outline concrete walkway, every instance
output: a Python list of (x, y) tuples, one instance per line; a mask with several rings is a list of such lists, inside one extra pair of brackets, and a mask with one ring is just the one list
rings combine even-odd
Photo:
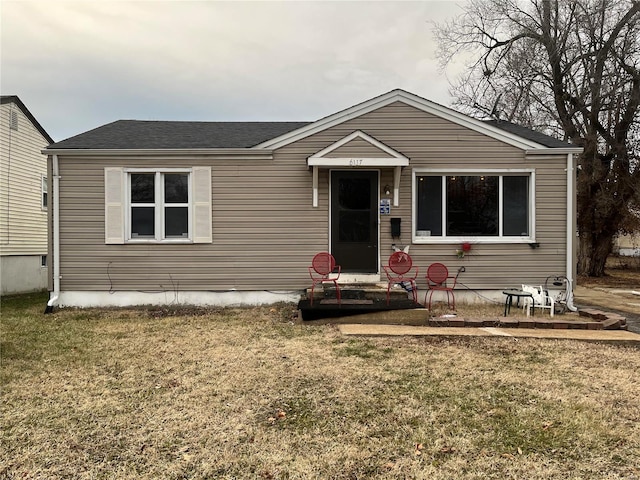
[(343, 335), (366, 336), (457, 336), (492, 337), (496, 336), (520, 338), (532, 338), (565, 339), (600, 342), (627, 343), (640, 345), (640, 334), (622, 330), (588, 330), (566, 329), (535, 329), (484, 327), (476, 328), (454, 327), (436, 327), (393, 325), (342, 324), (336, 326)]
[(606, 311), (614, 311), (626, 317), (629, 331), (619, 330), (601, 330), (557, 329), (543, 328), (537, 329), (517, 328), (481, 327), (438, 327), (380, 324), (344, 324), (336, 325), (338, 329), (343, 335), (366, 336), (457, 336), (496, 337), (565, 339), (600, 342), (624, 343), (640, 345), (640, 297), (632, 289), (627, 290), (599, 287), (590, 288), (578, 286), (574, 289), (575, 304), (581, 308), (588, 306), (596, 307)]
[(590, 307), (595, 307), (614, 312), (626, 317), (629, 331), (640, 333), (640, 295), (636, 294), (638, 291), (631, 288), (625, 289), (606, 287), (589, 287), (577, 286), (574, 290), (574, 302), (579, 308)]

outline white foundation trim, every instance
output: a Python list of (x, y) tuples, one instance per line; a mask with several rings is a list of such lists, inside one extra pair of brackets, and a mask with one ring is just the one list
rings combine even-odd
[(60, 293), (57, 304), (61, 307), (120, 307), (150, 305), (184, 305), (230, 307), (237, 307), (267, 305), (281, 302), (292, 303), (297, 303), (302, 295), (302, 291), (237, 291), (215, 292), (187, 291), (169, 291), (153, 293), (129, 291), (110, 292), (65, 291)]

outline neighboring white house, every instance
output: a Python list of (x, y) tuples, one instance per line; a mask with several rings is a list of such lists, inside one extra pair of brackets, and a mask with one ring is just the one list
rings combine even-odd
[(47, 214), (48, 199), (47, 176), (47, 158), (41, 153), (42, 149), (54, 142), (17, 96), (1, 96), (0, 132), (0, 291), (1, 295), (41, 290), (47, 288)]
[(640, 233), (636, 233), (632, 234), (626, 234), (617, 236), (614, 240), (614, 253), (623, 256), (640, 256)]

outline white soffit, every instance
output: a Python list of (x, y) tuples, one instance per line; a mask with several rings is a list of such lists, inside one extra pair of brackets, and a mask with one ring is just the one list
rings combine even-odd
[[(409, 166), (409, 159), (395, 150), (367, 134), (358, 130), (332, 144), (308, 158), (307, 162), (308, 166), (313, 166), (336, 167), (340, 166), (359, 167), (382, 167)], [(379, 151), (386, 153), (388, 157), (328, 157), (329, 154), (352, 141), (359, 138), (363, 140)]]
[(321, 119), (306, 126), (254, 146), (253, 149), (277, 149), (329, 128), (396, 102), (401, 102), (418, 109), (465, 127), (523, 150), (533, 150), (546, 147), (540, 144), (505, 131), (451, 109), (435, 103), (401, 89), (397, 89)]

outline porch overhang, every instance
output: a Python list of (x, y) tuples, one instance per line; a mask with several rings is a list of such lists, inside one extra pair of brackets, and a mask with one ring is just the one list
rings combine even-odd
[[(313, 207), (318, 207), (318, 172), (319, 168), (326, 168), (347, 167), (356, 169), (371, 168), (394, 168), (393, 185), (393, 206), (399, 206), (399, 191), (400, 179), (402, 167), (410, 165), (408, 159), (404, 162), (391, 162), (385, 163), (380, 161), (381, 159), (330, 159), (333, 160), (343, 160), (343, 162), (334, 162), (326, 163), (322, 162), (312, 163), (308, 159), (308, 164), (312, 169), (312, 197)], [(350, 164), (354, 161), (363, 161), (356, 165)], [(365, 162), (365, 160), (376, 160), (376, 162)]]
[[(332, 144), (307, 158), (307, 165), (312, 169), (313, 181), (313, 207), (318, 207), (318, 172), (320, 168), (365, 169), (373, 169), (392, 168), (394, 173), (393, 188), (393, 206), (399, 206), (399, 191), (401, 169), (409, 165), (409, 159), (400, 153), (362, 131), (358, 130)], [(344, 155), (348, 150), (341, 150), (342, 147), (348, 147), (353, 141), (362, 141), (355, 149), (355, 156), (350, 150), (348, 155)]]

